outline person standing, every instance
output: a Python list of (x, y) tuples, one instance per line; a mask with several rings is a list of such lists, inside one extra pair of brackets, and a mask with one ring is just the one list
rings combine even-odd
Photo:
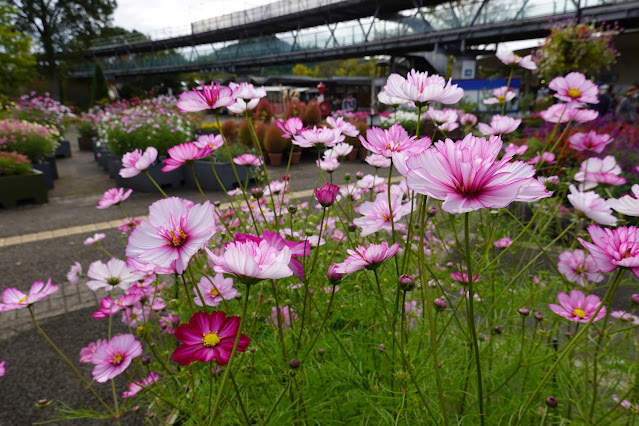
[(639, 84), (634, 83), (626, 90), (625, 95), (621, 100), (616, 110), (616, 115), (618, 119), (622, 120), (627, 123), (634, 124), (636, 123), (638, 115), (637, 111), (637, 107), (639, 96)]
[(342, 110), (349, 112), (354, 112), (357, 110), (358, 104), (357, 106), (357, 101), (352, 93), (348, 93), (346, 98), (342, 101)]

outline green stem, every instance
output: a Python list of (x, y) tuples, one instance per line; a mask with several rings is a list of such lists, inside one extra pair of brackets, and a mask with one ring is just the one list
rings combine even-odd
[(301, 365), (307, 357), (308, 357), (317, 341), (328, 318), (336, 290), (336, 286), (333, 286), (327, 309), (324, 316), (316, 335), (314, 337), (307, 351), (303, 356), (300, 362)]
[(156, 187), (162, 195), (166, 198), (168, 198), (168, 196), (162, 189), (158, 184), (153, 178), (148, 171), (149, 170), (145, 170), (145, 173), (147, 176)]
[(197, 188), (204, 199), (206, 202), (208, 199), (204, 193), (199, 182), (198, 177), (197, 179), (197, 174), (195, 170), (194, 164), (191, 164), (191, 168), (193, 177), (196, 184)]

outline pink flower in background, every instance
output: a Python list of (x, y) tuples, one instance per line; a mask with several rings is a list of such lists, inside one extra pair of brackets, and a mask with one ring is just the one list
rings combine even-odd
[(132, 189), (126, 190), (123, 188), (111, 188), (104, 193), (102, 197), (99, 201), (97, 208), (100, 209), (105, 209), (114, 205), (116, 205), (125, 200), (129, 197), (132, 192)]
[(579, 171), (575, 174), (574, 179), (582, 184), (579, 185), (580, 190), (588, 190), (594, 188), (599, 184), (615, 185), (621, 185), (626, 183), (626, 179), (620, 176), (622, 171), (620, 166), (618, 165), (614, 156), (610, 155), (602, 159), (594, 157), (589, 158), (581, 163)]
[(522, 57), (518, 55), (511, 51), (503, 51), (503, 50), (496, 53), (497, 58), (503, 63), (507, 65), (517, 65), (523, 68), (530, 70), (536, 70), (537, 66), (532, 59), (531, 55), (524, 56)]
[(512, 89), (505, 86), (493, 89), (493, 97), (487, 98), (482, 101), (484, 104), (489, 105), (504, 103), (514, 99), (516, 95)]
[(377, 96), (379, 102), (383, 104), (396, 107), (404, 104), (408, 102), (408, 100), (402, 97), (398, 97), (390, 96), (385, 90), (381, 90)]
[(218, 84), (212, 83), (208, 86), (203, 84), (200, 90), (194, 89), (189, 92), (181, 93), (176, 106), (183, 112), (195, 112), (210, 109), (214, 110), (232, 105), (235, 101), (235, 97), (232, 90), (227, 87), (222, 87)]
[(414, 136), (410, 137), (404, 128), (397, 123), (385, 130), (375, 127), (367, 130), (365, 140), (361, 135), (359, 138), (363, 146), (373, 153), (382, 155), (392, 159), (395, 166), (401, 174), (405, 174), (406, 170), (406, 162), (408, 158), (423, 152), (428, 149), (431, 144), (431, 140), (427, 137), (417, 140)]
[(451, 109), (438, 110), (431, 108), (429, 108), (425, 115), (432, 121), (438, 125), (446, 123), (454, 123), (458, 120), (458, 115), (456, 111)]
[(500, 239), (493, 242), (493, 245), (498, 248), (504, 248), (508, 247), (512, 244), (512, 240), (508, 237), (504, 237)]
[(154, 202), (149, 209), (149, 219), (137, 227), (130, 236), (126, 250), (126, 256), (135, 258), (142, 263), (149, 263), (162, 268), (168, 268), (175, 267), (177, 274), (182, 274), (188, 265), (190, 260), (210, 239), (216, 233), (216, 223), (213, 206), (207, 201), (202, 204), (191, 205), (184, 200), (176, 197), (172, 197)]
[(106, 339), (99, 339), (95, 342), (92, 342), (87, 346), (80, 350), (80, 356), (79, 363), (91, 363), (92, 358), (98, 347), (108, 342)]
[(0, 306), (0, 311), (7, 311), (26, 308), (31, 305), (46, 298), (59, 290), (59, 286), (52, 285), (50, 277), (46, 283), (39, 281), (33, 283), (28, 294), (26, 294), (15, 288), (6, 288), (2, 293), (0, 297), (2, 301), (3, 305)]
[(590, 282), (600, 282), (604, 279), (603, 275), (599, 272), (592, 256), (587, 254), (582, 250), (578, 249), (573, 251), (564, 251), (559, 256), (559, 261), (557, 265), (559, 272), (565, 276), (568, 281), (575, 283), (585, 288)]
[(363, 216), (354, 219), (352, 223), (361, 228), (361, 236), (364, 237), (382, 230), (392, 231), (391, 221), (391, 217), (396, 229), (399, 229), (399, 221), (404, 216), (411, 212), (411, 203), (402, 204), (403, 194), (401, 190), (398, 186), (392, 186), (390, 197), (391, 201), (389, 209), (388, 193), (379, 193), (376, 197), (374, 202), (366, 201), (360, 207), (359, 213)]
[(443, 132), (449, 132), (454, 130), (458, 128), (459, 124), (455, 122), (445, 122), (447, 123), (443, 123), (436, 126), (438, 130), (439, 130)]
[(579, 132), (575, 133), (569, 137), (569, 143), (571, 148), (578, 151), (591, 151), (597, 153), (601, 153), (607, 145), (613, 141), (612, 137), (607, 134), (599, 134), (594, 131), (591, 131), (587, 133)]
[(613, 271), (618, 267), (625, 267), (630, 269), (635, 276), (639, 278), (639, 234), (637, 228), (633, 226), (627, 227), (619, 227), (615, 229), (602, 228), (596, 225), (591, 225), (587, 228), (593, 243), (588, 242), (578, 237), (581, 244), (589, 251), (593, 258), (597, 267), (601, 272), (606, 273)]
[(288, 119), (283, 123), (276, 119), (275, 123), (283, 132), (282, 136), (286, 138), (291, 138), (299, 133), (303, 128), (303, 124), (302, 120), (298, 117), (293, 117)]
[[(595, 295), (590, 295), (586, 297), (582, 291), (578, 290), (571, 290), (569, 296), (565, 293), (561, 292), (557, 295), (560, 305), (552, 304), (547, 305), (556, 314), (561, 316), (571, 321), (583, 323), (589, 322), (601, 304), (601, 300)], [(593, 323), (604, 317), (606, 313), (606, 309), (604, 305), (593, 320)]]
[(239, 156), (234, 158), (233, 161), (235, 164), (247, 166), (258, 167), (262, 166), (263, 162), (262, 160), (254, 155), (250, 154), (243, 154)]
[(6, 373), (6, 366), (5, 368), (6, 360), (5, 362), (4, 360), (0, 362), (0, 377), (4, 376)]
[(142, 221), (132, 217), (125, 219), (123, 223), (122, 224), (118, 226), (118, 229), (124, 233), (126, 233), (132, 231), (137, 226), (142, 223)]
[(618, 199), (609, 199), (606, 201), (609, 206), (616, 211), (622, 214), (629, 216), (639, 216), (639, 184), (634, 184), (631, 189), (634, 195), (634, 196), (629, 195), (625, 195)]
[(211, 151), (215, 151), (224, 144), (224, 140), (220, 134), (214, 135), (210, 134), (208, 135), (200, 135), (195, 143), (194, 141), (195, 146), (203, 150), (207, 149)]
[(371, 189), (380, 184), (384, 183), (385, 179), (380, 176), (375, 176), (371, 174), (367, 174), (359, 180), (356, 182), (357, 187), (365, 189)]
[(511, 143), (512, 144), (510, 144), (504, 148), (505, 156), (514, 157), (512, 156), (518, 155), (522, 155), (528, 150), (528, 146), (527, 145), (523, 145), (519, 146)]
[(292, 138), (292, 143), (303, 148), (308, 148), (318, 146), (332, 147), (337, 144), (342, 142), (345, 140), (345, 136), (341, 133), (339, 129), (332, 129), (325, 126), (318, 129), (315, 125), (312, 129), (306, 129), (301, 131)]
[(100, 300), (100, 307), (97, 311), (92, 314), (92, 317), (98, 319), (107, 318), (116, 314), (121, 310), (124, 309), (124, 305), (120, 299), (113, 300), (110, 296), (106, 296)]
[(131, 307), (127, 307), (122, 310), (122, 322), (128, 325), (129, 328), (134, 329), (140, 325), (149, 321), (151, 314), (151, 308), (147, 305), (143, 306), (139, 303), (137, 303)]
[(567, 197), (573, 207), (582, 212), (589, 218), (597, 223), (608, 226), (617, 226), (617, 219), (612, 213), (611, 207), (607, 205), (606, 201), (594, 192), (584, 192), (578, 191), (574, 185), (569, 185), (570, 193)]
[(343, 134), (350, 137), (355, 137), (359, 135), (359, 131), (354, 125), (346, 121), (341, 117), (334, 118), (336, 117), (329, 116), (326, 119), (327, 124), (333, 129), (337, 129)]
[(268, 245), (277, 250), (281, 250), (286, 246), (290, 251), (291, 255), (291, 259), (288, 266), (291, 270), (300, 280), (304, 280), (304, 268), (301, 262), (296, 258), (308, 256), (310, 253), (310, 248), (308, 243), (304, 241), (299, 242), (286, 240), (279, 234), (271, 231), (266, 230), (262, 232), (260, 237), (248, 234), (236, 234), (236, 241), (244, 242), (245, 241), (252, 241), (258, 244), (262, 241), (266, 241)]
[[(195, 312), (187, 324), (182, 324), (177, 327), (175, 334), (176, 339), (182, 343), (175, 350), (172, 355), (173, 360), (183, 366), (188, 365), (195, 361), (208, 362), (215, 360), (217, 365), (226, 365), (229, 361), (236, 337), (238, 333), (241, 320), (239, 316), (233, 316), (227, 317), (226, 313), (219, 311), (209, 314), (205, 312)], [(249, 345), (250, 339), (242, 334), (238, 342), (237, 351), (244, 352)]]
[(482, 123), (478, 123), (478, 129), (482, 134), (487, 135), (507, 134), (512, 132), (516, 130), (521, 123), (522, 119), (515, 119), (511, 117), (507, 116), (498, 115), (494, 115), (491, 120), (491, 124), (489, 125)]
[(112, 258), (105, 264), (101, 261), (94, 261), (89, 267), (87, 274), (90, 280), (86, 283), (89, 288), (94, 291), (103, 288), (108, 291), (113, 290), (116, 286), (123, 290), (127, 290), (131, 287), (133, 283), (143, 278), (142, 276), (135, 274), (129, 269), (124, 261), (116, 258)]
[(337, 158), (331, 157), (333, 158), (329, 158), (318, 160), (316, 160), (316, 163), (319, 168), (324, 171), (331, 173), (337, 169), (339, 167), (340, 163)]
[(176, 327), (180, 322), (180, 317), (174, 313), (170, 313), (166, 316), (160, 316), (160, 330), (168, 334), (174, 334)]
[(382, 262), (389, 259), (396, 254), (399, 248), (398, 242), (389, 247), (387, 241), (380, 244), (371, 244), (369, 247), (359, 246), (354, 250), (350, 249), (346, 250), (349, 255), (342, 263), (335, 264), (334, 272), (345, 274), (349, 274), (365, 268), (371, 270), (378, 268)]
[(544, 163), (547, 164), (553, 164), (556, 162), (555, 159), (556, 157), (554, 153), (550, 152), (544, 152), (540, 155), (537, 155), (531, 158), (528, 162), (528, 164), (533, 165)]
[(129, 390), (122, 393), (122, 398), (130, 398), (138, 394), (142, 389), (151, 385), (157, 381), (161, 377), (154, 371), (150, 371), (150, 375), (138, 382), (133, 382), (129, 384)]
[(314, 189), (315, 196), (319, 203), (324, 207), (329, 207), (336, 201), (339, 190), (338, 186), (327, 183), (319, 189), (317, 188)]
[(113, 337), (110, 341), (99, 346), (96, 350), (92, 357), (91, 362), (96, 365), (92, 373), (94, 379), (99, 383), (103, 383), (121, 374), (130, 364), (133, 359), (141, 355), (143, 351), (140, 342), (136, 340), (132, 334), (125, 334)]
[(564, 123), (572, 121), (582, 123), (592, 121), (598, 117), (598, 111), (587, 109), (581, 109), (578, 104), (572, 103), (564, 104), (560, 103), (553, 105), (546, 110), (540, 112), (540, 116), (546, 121), (552, 123)]
[(564, 102), (571, 102), (595, 104), (599, 103), (598, 98), (598, 87), (586, 78), (584, 74), (577, 72), (572, 72), (563, 77), (556, 77), (549, 83), (548, 88), (557, 92), (554, 96)]
[(263, 86), (257, 87), (250, 83), (244, 82), (239, 83), (231, 82), (228, 87), (234, 92), (234, 97), (237, 99), (242, 99), (247, 102), (252, 102), (260, 99), (266, 96), (266, 90)]
[(418, 106), (424, 106), (431, 102), (439, 102), (443, 104), (454, 104), (460, 101), (463, 96), (464, 91), (456, 85), (452, 85), (450, 79), (448, 82), (441, 76), (434, 74), (429, 76), (427, 72), (419, 72), (412, 69), (405, 79), (397, 74), (392, 74), (388, 77), (386, 85), (384, 87), (384, 92), (391, 97), (402, 99), (413, 102)]
[(93, 237), (89, 237), (83, 241), (83, 244), (87, 246), (96, 244), (107, 236), (103, 233), (95, 233)]
[(338, 158), (345, 157), (352, 152), (353, 146), (347, 143), (340, 143), (335, 145), (330, 149), (326, 150), (323, 155), (325, 159), (332, 158)]
[(213, 277), (209, 276), (203, 276), (197, 284), (199, 294), (196, 288), (193, 288), (193, 293), (195, 294), (194, 301), (197, 306), (203, 306), (202, 300), (200, 298), (200, 293), (204, 299), (204, 304), (214, 307), (218, 306), (222, 300), (230, 300), (236, 297), (238, 294), (237, 290), (233, 287), (233, 278), (226, 278), (221, 274), (217, 274)]
[(82, 274), (82, 267), (80, 263), (76, 261), (71, 267), (69, 271), (66, 276), (68, 280), (71, 285), (77, 285), (79, 279)]
[(475, 126), (478, 120), (477, 118), (474, 114), (470, 113), (466, 113), (466, 114), (461, 115), (459, 119), (460, 124), (464, 125), (465, 126)]
[(422, 315), (422, 310), (418, 308), (417, 300), (413, 300), (411, 301), (406, 301), (404, 304), (404, 310), (407, 324), (409, 329), (415, 328), (418, 324), (418, 320)]
[(288, 306), (280, 306), (280, 313), (278, 316), (276, 307), (271, 307), (271, 316), (266, 318), (266, 322), (274, 327), (278, 327), (281, 321), (283, 329), (291, 329), (292, 320), (297, 320), (298, 316), (297, 314), (293, 313), (293, 309)]
[(204, 148), (199, 148), (194, 142), (189, 142), (174, 146), (168, 149), (169, 158), (164, 160), (165, 165), (162, 169), (163, 172), (168, 172), (176, 169), (183, 165), (188, 164), (192, 161), (206, 157), (212, 154), (211, 148), (207, 146)]
[(124, 178), (130, 178), (135, 176), (148, 169), (148, 167), (156, 161), (158, 154), (157, 148), (152, 147), (148, 147), (143, 154), (139, 148), (133, 151), (134, 152), (125, 153), (122, 158), (122, 162), (123, 168), (119, 171), (119, 175)]
[[(463, 284), (468, 284), (468, 273), (466, 272), (452, 272), (454, 273), (450, 273), (451, 278), (455, 279), (454, 280)], [(476, 283), (481, 277), (482, 276), (472, 274), (473, 282), (474, 283)]]
[(392, 163), (391, 159), (379, 154), (371, 154), (366, 157), (365, 161), (370, 165), (377, 168), (385, 168), (390, 167)]
[(550, 196), (545, 187), (534, 178), (535, 171), (533, 167), (521, 161), (509, 162), (510, 158), (506, 157), (501, 160), (495, 159), (503, 147), (500, 137), (491, 136), (489, 140), (475, 137), (470, 133), (464, 140), (454, 142), (450, 140), (437, 142), (431, 149), (408, 160), (407, 184), (411, 190), (444, 201), (442, 209), (450, 213), (457, 214), (485, 208), (499, 208), (504, 207), (515, 201), (529, 202)]

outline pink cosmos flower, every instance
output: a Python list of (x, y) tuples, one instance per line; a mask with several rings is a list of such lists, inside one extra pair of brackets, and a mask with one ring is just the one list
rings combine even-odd
[(639, 317), (628, 312), (622, 310), (618, 310), (616, 311), (612, 311), (610, 312), (610, 316), (619, 320), (631, 323), (634, 325), (639, 325)]
[(548, 88), (557, 92), (554, 96), (564, 102), (572, 102), (596, 104), (599, 103), (598, 98), (598, 87), (586, 78), (584, 74), (577, 72), (572, 72), (563, 77), (556, 77), (549, 83)]
[(278, 316), (276, 307), (272, 307), (271, 312), (271, 316), (266, 318), (266, 323), (267, 323), (277, 328), (281, 322), (283, 329), (290, 329), (292, 324), (292, 320), (297, 320), (298, 316), (297, 314), (293, 313), (293, 309), (288, 306), (280, 306), (280, 313)]
[(174, 313), (170, 313), (166, 316), (160, 316), (160, 330), (168, 334), (174, 334), (176, 327), (180, 322), (180, 317)]
[(359, 138), (363, 146), (371, 152), (392, 158), (393, 163), (400, 173), (405, 175), (406, 169), (406, 162), (408, 158), (426, 151), (431, 144), (431, 139), (426, 137), (418, 140), (414, 137), (410, 137), (406, 131), (400, 124), (397, 123), (386, 130), (374, 127), (367, 130), (365, 140), (361, 135)]
[(195, 146), (203, 150), (209, 149), (211, 151), (215, 151), (224, 144), (224, 140), (220, 134), (214, 135), (210, 134), (208, 135), (200, 135), (195, 143), (194, 141)]
[[(571, 290), (569, 296), (565, 293), (561, 292), (557, 295), (560, 305), (552, 304), (547, 305), (556, 314), (561, 316), (571, 321), (583, 323), (588, 323), (595, 313), (601, 304), (601, 300), (595, 295), (590, 295), (586, 297), (582, 291), (578, 290)], [(603, 306), (592, 321), (597, 321), (605, 316), (607, 307)]]
[(367, 189), (371, 189), (385, 182), (384, 178), (380, 176), (376, 176), (371, 174), (367, 174), (357, 181), (356, 185), (360, 188)]
[(182, 274), (188, 265), (191, 258), (196, 253), (205, 245), (216, 232), (216, 223), (213, 206), (207, 201), (203, 204), (190, 205), (185, 200), (175, 197), (171, 197), (154, 202), (149, 209), (149, 219), (137, 227), (130, 236), (126, 250), (126, 256), (135, 258), (142, 263), (150, 263), (162, 268), (168, 268), (175, 267), (177, 274)]
[(446, 211), (454, 214), (467, 212), (483, 208), (502, 208), (514, 201), (530, 202), (552, 195), (534, 177), (535, 169), (522, 161), (509, 162), (510, 157), (505, 157), (500, 160), (495, 159), (503, 146), (500, 137), (491, 136), (489, 140), (475, 137), (470, 133), (463, 140), (455, 142), (450, 140), (436, 142), (434, 148), (408, 160), (407, 184), (411, 190), (444, 201), (442, 208)]
[(626, 183), (626, 179), (620, 176), (622, 171), (620, 166), (618, 165), (614, 156), (610, 155), (602, 159), (594, 157), (589, 158), (580, 164), (580, 170), (575, 174), (574, 179), (582, 183), (579, 190), (588, 190), (594, 188), (599, 184), (615, 185), (621, 185)]
[(98, 347), (106, 343), (107, 343), (106, 339), (99, 339), (95, 342), (92, 342), (87, 346), (80, 350), (80, 356), (79, 363), (91, 363), (92, 358)]
[(326, 119), (327, 124), (334, 129), (338, 129), (343, 134), (350, 137), (355, 137), (359, 135), (359, 130), (351, 123), (346, 121), (341, 117), (334, 118), (336, 117), (329, 116)]
[(625, 195), (618, 199), (611, 199), (607, 200), (607, 203), (611, 208), (620, 213), (629, 216), (639, 216), (639, 184), (634, 184), (631, 189), (634, 195), (634, 197), (630, 195)]
[(444, 122), (446, 123), (439, 124), (435, 127), (439, 130), (443, 132), (450, 132), (458, 128), (459, 124), (455, 122)]
[(553, 105), (546, 110), (540, 112), (540, 116), (546, 121), (552, 123), (566, 123), (571, 121), (581, 123), (592, 121), (598, 117), (598, 112), (590, 109), (581, 109), (578, 104), (573, 103), (565, 104), (560, 103)]
[(452, 109), (448, 109), (438, 110), (431, 108), (429, 108), (425, 115), (438, 125), (446, 123), (454, 123), (458, 120), (458, 115), (456, 111)]
[(470, 113), (467, 113), (460, 116), (459, 121), (462, 125), (467, 126), (475, 126), (478, 120), (476, 116), (475, 115)]
[(316, 160), (316, 163), (319, 168), (324, 171), (331, 173), (337, 169), (339, 167), (340, 163), (337, 158), (331, 157), (333, 158), (329, 158), (318, 160)]
[(377, 96), (378, 100), (380, 103), (394, 107), (397, 107), (404, 104), (408, 102), (408, 100), (401, 97), (390, 96), (385, 90), (381, 90)]
[(70, 284), (73, 285), (77, 285), (78, 281), (82, 274), (82, 267), (80, 263), (76, 261), (71, 267), (68, 273), (67, 274), (67, 278)]
[(497, 58), (503, 63), (507, 65), (517, 65), (529, 70), (536, 70), (537, 67), (533, 60), (531, 55), (529, 55), (522, 57), (518, 55), (511, 51), (498, 51), (496, 54)]
[(512, 240), (508, 237), (504, 237), (500, 239), (495, 241), (494, 241), (493, 245), (498, 248), (504, 248), (508, 247), (512, 244)]
[(206, 157), (212, 154), (211, 148), (207, 146), (204, 148), (199, 148), (194, 142), (189, 142), (174, 146), (168, 149), (169, 158), (164, 160), (166, 165), (162, 168), (162, 172), (168, 172), (176, 169), (183, 165), (192, 163), (192, 161)]
[(604, 273), (608, 273), (619, 267), (625, 267), (630, 269), (635, 276), (639, 278), (639, 234), (637, 228), (633, 226), (627, 227), (618, 227), (613, 230), (606, 228), (602, 228), (596, 225), (591, 225), (587, 228), (593, 243), (586, 242), (581, 238), (577, 238), (580, 242), (591, 254), (599, 270)]
[(303, 148), (309, 148), (315, 146), (320, 146), (331, 147), (345, 140), (345, 136), (341, 133), (339, 129), (332, 129), (325, 126), (318, 129), (315, 125), (312, 129), (306, 129), (301, 131), (292, 138), (292, 143)]
[(456, 85), (452, 85), (450, 79), (447, 83), (443, 77), (434, 74), (429, 76), (427, 72), (418, 72), (412, 69), (405, 79), (396, 73), (390, 75), (384, 88), (384, 92), (389, 96), (414, 102), (418, 106), (424, 106), (431, 102), (439, 102), (443, 104), (455, 104), (463, 97), (464, 91)]
[(513, 157), (516, 155), (522, 155), (527, 151), (528, 147), (527, 145), (523, 145), (519, 146), (511, 143), (512, 144), (510, 144), (504, 148), (505, 156)]
[(378, 268), (382, 262), (389, 259), (396, 254), (399, 248), (399, 243), (394, 243), (390, 248), (387, 242), (383, 242), (380, 244), (371, 244), (369, 247), (359, 246), (355, 250), (349, 249), (347, 251), (349, 255), (342, 263), (335, 264), (334, 272), (345, 274), (349, 274), (365, 268), (371, 270)]
[(203, 306), (202, 301), (199, 295), (201, 294), (204, 299), (204, 304), (214, 307), (218, 306), (222, 300), (230, 300), (236, 297), (238, 294), (237, 290), (233, 287), (233, 278), (226, 278), (221, 274), (217, 274), (213, 277), (209, 276), (203, 276), (196, 286), (199, 288), (199, 294), (196, 288), (192, 288), (195, 295), (194, 301), (197, 306)]
[(123, 223), (117, 227), (119, 230), (126, 234), (128, 232), (132, 231), (137, 226), (142, 223), (142, 221), (132, 217), (125, 219)]
[(250, 154), (243, 154), (239, 156), (234, 158), (233, 161), (235, 164), (247, 166), (258, 167), (262, 166), (263, 163), (262, 160), (254, 155)]
[(250, 83), (244, 82), (238, 83), (232, 82), (228, 85), (234, 93), (235, 99), (241, 99), (247, 102), (253, 102), (254, 100), (258, 100), (266, 96), (266, 90), (263, 86), (257, 87)]
[(320, 188), (314, 188), (314, 192), (317, 200), (323, 207), (329, 207), (336, 201), (339, 190), (338, 186), (327, 183)]
[(332, 158), (338, 158), (345, 157), (352, 152), (353, 146), (347, 143), (340, 143), (335, 145), (331, 148), (326, 150), (323, 155), (325, 159)]
[(409, 329), (413, 329), (418, 325), (418, 321), (422, 314), (422, 310), (418, 308), (418, 304), (416, 300), (406, 301), (404, 304), (404, 310), (406, 318), (406, 322)]
[(282, 136), (286, 138), (291, 138), (299, 133), (303, 128), (303, 124), (302, 120), (298, 117), (293, 117), (288, 119), (283, 123), (276, 119), (275, 123), (283, 132)]
[(516, 130), (521, 123), (522, 119), (515, 119), (511, 117), (507, 116), (498, 115), (494, 115), (491, 120), (491, 124), (489, 125), (482, 123), (478, 123), (478, 129), (482, 134), (487, 135), (507, 134), (512, 132)]
[(147, 305), (143, 306), (139, 303), (137, 303), (131, 307), (127, 307), (122, 310), (122, 322), (128, 325), (131, 329), (135, 329), (140, 325), (145, 323), (149, 321), (151, 317), (151, 308)]
[(540, 155), (537, 155), (531, 158), (528, 162), (528, 164), (533, 165), (545, 163), (548, 164), (553, 164), (556, 162), (555, 159), (556, 157), (554, 153), (550, 152), (544, 152)]
[(156, 161), (158, 154), (157, 148), (152, 147), (148, 147), (143, 154), (139, 148), (133, 151), (134, 152), (125, 153), (122, 158), (122, 162), (123, 168), (119, 171), (119, 175), (124, 178), (130, 178), (135, 176), (148, 169), (148, 167)]
[(93, 237), (89, 237), (83, 241), (83, 244), (87, 246), (96, 244), (107, 236), (103, 233), (95, 233)]
[(89, 267), (87, 273), (89, 280), (86, 284), (91, 290), (96, 291), (101, 288), (110, 291), (117, 287), (127, 291), (133, 284), (133, 283), (143, 278), (139, 275), (135, 274), (129, 269), (124, 261), (116, 258), (112, 258), (105, 264), (101, 261), (94, 261)]
[(50, 277), (46, 284), (40, 281), (34, 282), (31, 287), (28, 294), (26, 294), (15, 288), (8, 288), (3, 291), (0, 297), (3, 303), (0, 307), (1, 307), (0, 311), (7, 311), (26, 308), (31, 305), (46, 298), (59, 290), (59, 286), (52, 285)]
[(577, 151), (591, 151), (597, 153), (601, 153), (607, 145), (613, 141), (612, 137), (607, 134), (599, 134), (594, 131), (587, 132), (589, 133), (578, 132), (573, 134), (569, 138), (570, 147)]
[(4, 360), (0, 362), (0, 377), (4, 376), (6, 373), (6, 369), (5, 365), (6, 361), (4, 361)]
[[(456, 272), (450, 273), (451, 278), (455, 279), (454, 280), (463, 284), (468, 284), (468, 273), (464, 271), (465, 272)], [(481, 277), (481, 276), (473, 274), (472, 276), (473, 280), (473, 283), (476, 283)]]
[(97, 208), (100, 209), (105, 209), (114, 205), (116, 205), (125, 200), (129, 197), (132, 192), (132, 188), (127, 191), (123, 188), (112, 188), (107, 190), (99, 201)]
[[(209, 362), (215, 359), (216, 365), (226, 365), (230, 358), (241, 320), (239, 316), (233, 316), (227, 317), (226, 313), (219, 311), (209, 314), (205, 312), (196, 312), (189, 320), (188, 324), (182, 324), (177, 327), (175, 334), (176, 339), (182, 343), (175, 350), (172, 355), (172, 359), (184, 367), (195, 361)], [(238, 343), (237, 352), (244, 352), (249, 345), (250, 339), (242, 334)]]
[(304, 268), (301, 262), (296, 258), (308, 256), (310, 253), (310, 248), (308, 243), (304, 241), (301, 242), (285, 240), (281, 235), (271, 231), (266, 230), (262, 232), (260, 237), (248, 234), (236, 234), (236, 241), (252, 241), (258, 244), (262, 241), (266, 241), (271, 247), (277, 250), (281, 250), (286, 246), (290, 251), (291, 255), (291, 259), (288, 265), (291, 270), (300, 280), (304, 280)]
[(608, 226), (617, 226), (617, 219), (612, 213), (611, 207), (606, 204), (606, 201), (593, 191), (585, 192), (578, 191), (574, 185), (569, 185), (570, 193), (567, 197), (571, 204), (578, 210), (584, 213), (587, 217), (600, 224)]
[(129, 390), (122, 393), (122, 398), (130, 398), (138, 394), (142, 389), (151, 385), (157, 381), (161, 377), (154, 371), (150, 371), (150, 375), (138, 382), (133, 382), (129, 384)]
[(505, 86), (493, 89), (493, 97), (487, 98), (482, 101), (484, 104), (488, 105), (499, 104), (507, 102), (515, 98), (516, 95), (512, 89)]
[(208, 86), (203, 84), (200, 90), (194, 89), (191, 91), (180, 94), (177, 106), (182, 112), (195, 112), (210, 109), (216, 110), (223, 107), (227, 107), (231, 105), (236, 101), (232, 90), (227, 87), (222, 87), (218, 84), (212, 83)]
[(370, 165), (377, 168), (385, 168), (390, 167), (392, 163), (391, 159), (379, 154), (371, 154), (366, 157), (365, 161)]
[(91, 362), (96, 365), (92, 373), (94, 379), (99, 383), (103, 383), (121, 374), (130, 364), (133, 359), (141, 355), (143, 351), (140, 342), (136, 340), (132, 334), (116, 335), (110, 341), (99, 346), (96, 350), (92, 357)]
[(265, 279), (279, 279), (293, 275), (293, 271), (288, 266), (291, 260), (291, 250), (285, 246), (280, 250), (270, 245), (267, 241), (263, 240), (258, 243), (252, 240), (236, 241), (226, 244), (224, 252), (219, 256), (214, 255), (209, 249), (205, 248), (208, 255), (215, 265), (213, 269), (218, 273), (223, 273), (235, 276), (246, 285), (254, 284)]
[(363, 216), (354, 219), (352, 223), (361, 228), (361, 236), (364, 237), (382, 230), (392, 231), (391, 218), (397, 230), (399, 226), (398, 222), (404, 216), (411, 212), (411, 203), (402, 204), (403, 194), (401, 190), (398, 186), (391, 186), (390, 207), (387, 193), (379, 193), (376, 197), (374, 202), (366, 201), (360, 207), (359, 213)]
[(97, 311), (92, 314), (92, 317), (98, 319), (107, 318), (116, 314), (120, 311), (125, 307), (120, 299), (113, 299), (109, 296), (100, 299), (100, 307)]
[(559, 256), (559, 261), (557, 265), (559, 272), (565, 276), (568, 281), (575, 283), (583, 287), (587, 286), (589, 282), (601, 282), (604, 278), (602, 274), (598, 271), (594, 260), (591, 255), (587, 255), (583, 250), (578, 249), (573, 251), (564, 251)]

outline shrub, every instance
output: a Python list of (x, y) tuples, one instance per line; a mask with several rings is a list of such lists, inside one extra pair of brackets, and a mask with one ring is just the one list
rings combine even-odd
[(247, 121), (242, 121), (237, 128), (237, 141), (244, 146), (248, 147), (252, 147), (253, 145), (252, 137), (250, 131)]
[(268, 126), (265, 132), (264, 139), (264, 147), (267, 152), (272, 153), (281, 153), (285, 151), (287, 147), (289, 140), (283, 137), (281, 129), (273, 123)]
[(225, 139), (230, 143), (236, 142), (238, 138), (238, 133), (237, 126), (236, 122), (232, 119), (228, 119), (222, 123), (221, 127), (221, 131)]
[[(366, 138), (366, 130), (369, 128), (366, 122), (357, 120), (353, 123), (358, 130), (360, 135)], [(345, 138), (345, 142), (351, 145), (356, 148), (363, 147), (359, 139), (359, 136), (352, 137), (347, 135)]]
[(273, 111), (272, 104), (266, 98), (262, 98), (256, 107), (253, 111), (252, 116), (254, 121), (258, 121), (264, 123), (270, 123), (273, 117)]
[(20, 154), (27, 156), (31, 161), (35, 161), (53, 154), (58, 144), (58, 140), (60, 136), (59, 132), (54, 128), (32, 123), (10, 119), (0, 120), (0, 150), (5, 151), (14, 151)]
[(81, 137), (86, 137), (93, 138), (98, 136), (98, 132), (97, 123), (98, 118), (91, 114), (83, 114), (76, 122), (76, 128), (78, 132)]
[(317, 102), (318, 101), (311, 101), (307, 105), (303, 115), (302, 120), (305, 126), (315, 126), (320, 123), (322, 118), (321, 111)]
[(32, 169), (31, 162), (27, 156), (18, 153), (14, 151), (10, 152), (0, 152), (0, 176), (5, 176), (25, 174), (29, 173)]
[(301, 101), (296, 101), (294, 100), (289, 103), (286, 110), (286, 114), (285, 115), (288, 120), (288, 118), (297, 117), (301, 117), (303, 116), (306, 109), (306, 103), (305, 103)]

